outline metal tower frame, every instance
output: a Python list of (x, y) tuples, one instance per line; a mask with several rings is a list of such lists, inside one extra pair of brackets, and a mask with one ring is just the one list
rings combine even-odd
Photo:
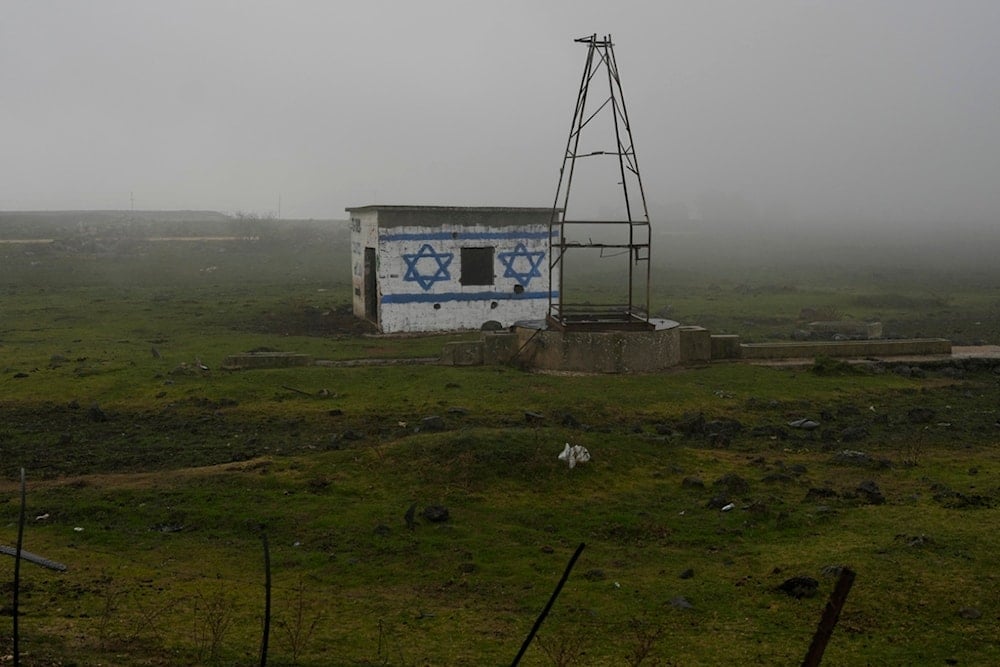
[[(549, 261), (550, 287), (558, 283), (557, 292), (550, 289), (548, 319), (551, 324), (564, 329), (605, 329), (652, 328), (649, 316), (651, 231), (648, 211), (611, 36), (600, 38), (594, 34), (574, 41), (588, 46), (588, 51), (563, 161), (549, 225), (550, 254)], [(626, 303), (574, 303), (565, 299), (565, 257), (569, 251), (578, 248), (598, 249), (601, 257), (629, 253)], [(617, 158), (617, 175), (625, 207), (625, 220), (585, 220), (569, 218), (571, 189), (577, 160), (603, 157)], [(616, 149), (579, 153), (580, 139), (584, 129), (603, 112), (612, 116)], [(613, 243), (593, 242), (585, 232), (593, 225), (627, 226), (627, 242)], [(607, 74), (608, 96), (591, 111), (587, 106), (592, 81), (597, 87), (601, 83), (595, 80), (602, 72)], [(645, 265), (645, 286), (636, 294), (637, 281), (642, 279), (641, 263)]]

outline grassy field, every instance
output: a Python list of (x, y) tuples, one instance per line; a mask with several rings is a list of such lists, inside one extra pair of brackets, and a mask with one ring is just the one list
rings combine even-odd
[[(579, 543), (586, 547), (525, 660), (524, 665), (651, 665), (792, 664), (801, 662), (840, 567), (851, 567), (858, 576), (825, 658), (829, 665), (1000, 664), (996, 525), (1000, 503), (1000, 375), (992, 364), (958, 363), (929, 369), (855, 368), (820, 359), (810, 369), (717, 365), (652, 375), (580, 376), (533, 374), (503, 367), (314, 367), (244, 372), (219, 370), (225, 355), (267, 348), (331, 360), (435, 356), (445, 341), (472, 336), (376, 337), (348, 315), (349, 273), (343, 236), (317, 225), (270, 233), (267, 240), (212, 243), (74, 240), (67, 245), (0, 245), (0, 545), (16, 542), (20, 467), (29, 476), (25, 549), (68, 565), (64, 573), (25, 563), (21, 570), (21, 653), (31, 665), (242, 665), (258, 663), (264, 606), (263, 535), (268, 541), (273, 579), (270, 665), (509, 665)], [(762, 253), (759, 267), (687, 239), (657, 255), (654, 302), (674, 319), (761, 340), (789, 337), (805, 308), (858, 318), (877, 317), (899, 332), (999, 343), (997, 278), (978, 264), (916, 272), (863, 258), (811, 267)], [(13, 559), (0, 555), (1, 655), (9, 655)], [(571, 470), (555, 458), (566, 442), (587, 446), (594, 459)], [(817, 580), (816, 594), (796, 599), (778, 588), (796, 575)], [(802, 417), (818, 422), (812, 431), (788, 426)], [(586, 287), (598, 294), (607, 282), (597, 273)], [(435, 507), (448, 510), (447, 521), (432, 521)]]

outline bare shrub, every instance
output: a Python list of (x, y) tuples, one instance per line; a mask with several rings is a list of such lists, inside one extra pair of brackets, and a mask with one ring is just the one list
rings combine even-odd
[(194, 628), (194, 636), (199, 648), (200, 655), (212, 661), (216, 660), (226, 635), (231, 628), (234, 620), (234, 608), (235, 596), (226, 592), (224, 584), (220, 583), (214, 590), (204, 592), (200, 591), (195, 595), (193, 612)]
[[(632, 650), (626, 656), (626, 662), (632, 667), (637, 667), (645, 662), (649, 657), (666, 630), (663, 626), (654, 625), (643, 619), (633, 618), (629, 622), (629, 631), (633, 638), (634, 642)], [(653, 664), (657, 664), (654, 660)]]
[(322, 611), (317, 611), (316, 601), (307, 595), (307, 588), (301, 575), (293, 592), (294, 597), (288, 617), (276, 618), (276, 626), (281, 631), (278, 636), (282, 638), (284, 644), (291, 654), (293, 663), (297, 664), (299, 655), (307, 648), (318, 626), (323, 619)]
[(555, 638), (544, 638), (540, 635), (534, 640), (550, 660), (553, 667), (568, 667), (575, 664), (580, 664), (586, 653), (585, 639), (581, 633), (562, 634)]

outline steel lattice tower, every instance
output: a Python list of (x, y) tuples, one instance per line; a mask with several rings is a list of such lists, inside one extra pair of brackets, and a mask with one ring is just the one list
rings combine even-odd
[[(561, 328), (610, 329), (651, 327), (649, 316), (651, 228), (631, 127), (626, 108), (611, 36), (600, 38), (595, 35), (574, 40), (587, 46), (587, 56), (560, 174), (549, 226), (550, 251), (549, 264), (550, 278), (549, 323)], [(615, 303), (594, 303), (590, 300), (574, 301), (567, 293), (567, 255), (571, 252), (582, 255), (577, 249), (586, 249), (602, 258), (628, 255), (626, 297)], [(606, 179), (614, 178), (624, 202), (624, 219), (576, 219), (572, 217), (571, 194), (578, 159), (605, 161)], [(610, 115), (615, 143), (613, 149), (581, 152), (581, 138), (586, 127)], [(593, 240), (591, 232), (597, 231), (614, 236), (611, 240)], [(607, 81), (607, 98), (601, 95), (605, 76)], [(617, 170), (610, 163), (617, 160)]]

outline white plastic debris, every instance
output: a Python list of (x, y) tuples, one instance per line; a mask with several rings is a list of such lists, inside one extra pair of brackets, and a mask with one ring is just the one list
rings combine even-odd
[(558, 456), (559, 460), (567, 462), (570, 469), (574, 468), (578, 462), (582, 463), (590, 460), (590, 455), (588, 450), (581, 445), (572, 445), (565, 443), (564, 450)]
[(735, 507), (734, 503), (730, 503), (728, 504), (727, 504), (721, 508), (721, 511), (726, 512), (730, 511), (731, 510)]

